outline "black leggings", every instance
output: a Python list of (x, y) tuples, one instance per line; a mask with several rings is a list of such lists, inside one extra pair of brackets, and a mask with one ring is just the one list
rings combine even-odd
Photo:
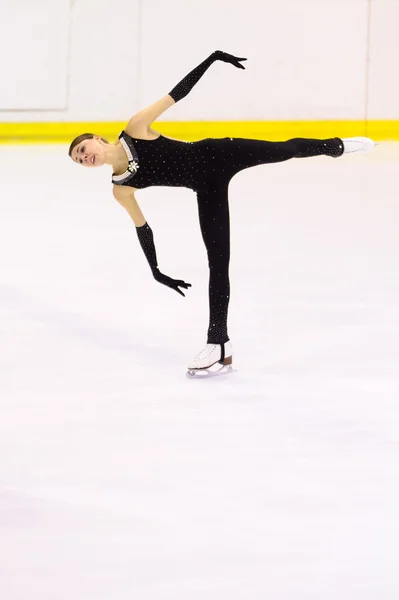
[(283, 142), (269, 142), (258, 140), (224, 138), (220, 140), (214, 140), (211, 147), (213, 154), (216, 175), (197, 191), (198, 210), (202, 235), (207, 251), (210, 275), (209, 282), (209, 301), (210, 311), (207, 344), (222, 344), (229, 340), (227, 328), (227, 320), (230, 295), (229, 272), (230, 248), (230, 232), (228, 194), (228, 186), (232, 177), (241, 170), (258, 165), (285, 161), (294, 158), (303, 158), (323, 155), (338, 157), (343, 154), (344, 149), (342, 139), (315, 140), (298, 138)]

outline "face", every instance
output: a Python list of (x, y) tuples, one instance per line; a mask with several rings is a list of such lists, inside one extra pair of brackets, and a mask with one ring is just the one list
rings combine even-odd
[(99, 136), (95, 136), (94, 138), (85, 140), (76, 146), (74, 148), (72, 152), (72, 159), (79, 164), (86, 167), (91, 167), (102, 166), (105, 161), (105, 157), (104, 146)]

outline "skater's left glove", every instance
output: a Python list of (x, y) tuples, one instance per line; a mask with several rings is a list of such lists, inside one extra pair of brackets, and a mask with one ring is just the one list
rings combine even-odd
[(245, 69), (241, 62), (247, 60), (246, 58), (239, 58), (219, 50), (213, 52), (210, 56), (187, 75), (177, 84), (169, 94), (173, 99), (177, 102), (186, 96), (207, 70), (214, 62), (218, 60), (232, 64), (238, 68)]
[(245, 69), (245, 67), (240, 63), (247, 60), (247, 58), (242, 58), (236, 57), (232, 55), (219, 50), (213, 53), (215, 60), (219, 60), (224, 62), (229, 63), (237, 67), (238, 68)]
[(152, 271), (155, 280), (173, 289), (183, 296), (186, 295), (178, 288), (188, 289), (192, 285), (181, 280), (175, 280), (161, 273), (158, 268), (156, 251), (154, 243), (154, 239), (152, 230), (146, 222), (145, 225), (136, 228), (137, 233), (140, 244), (143, 250)]

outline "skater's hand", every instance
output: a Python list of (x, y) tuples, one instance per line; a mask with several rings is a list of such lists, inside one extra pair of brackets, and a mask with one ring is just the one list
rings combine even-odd
[(181, 280), (176, 280), (169, 277), (163, 274), (158, 270), (154, 272), (154, 277), (156, 281), (173, 289), (179, 293), (180, 295), (185, 296), (185, 295), (179, 288), (181, 287), (187, 290), (192, 285)]
[(245, 60), (246, 62), (247, 58), (239, 58), (232, 55), (219, 50), (218, 50), (214, 52), (215, 59), (218, 60), (229, 63), (237, 67), (238, 68), (245, 69), (245, 67), (240, 63)]

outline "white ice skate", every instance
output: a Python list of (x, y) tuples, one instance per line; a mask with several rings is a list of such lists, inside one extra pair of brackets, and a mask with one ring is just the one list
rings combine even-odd
[(232, 363), (232, 343), (229, 341), (224, 344), (206, 344), (205, 348), (192, 360), (188, 367), (187, 377), (191, 378), (207, 377), (225, 374), (233, 372)]
[(362, 152), (369, 152), (373, 150), (375, 146), (375, 142), (369, 138), (365, 137), (355, 137), (349, 138), (342, 139), (344, 146), (344, 150), (343, 154), (350, 154)]

